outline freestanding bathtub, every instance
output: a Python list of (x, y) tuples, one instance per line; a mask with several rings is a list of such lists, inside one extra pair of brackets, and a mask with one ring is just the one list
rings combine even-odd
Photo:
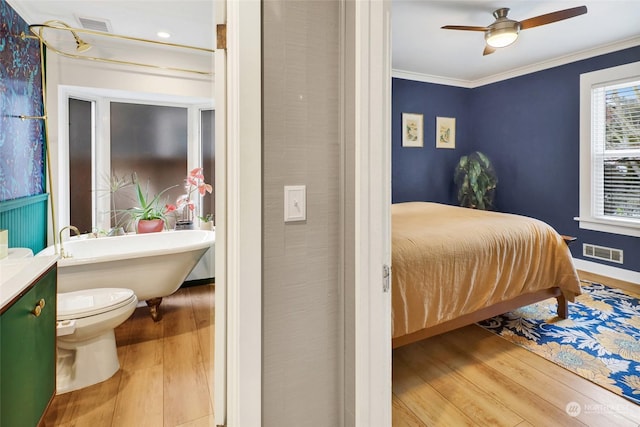
[[(150, 308), (152, 318), (156, 321), (160, 319), (159, 306), (163, 297), (173, 294), (177, 290), (205, 252), (215, 244), (215, 231), (195, 230), (181, 230), (142, 234), (128, 234), (123, 236), (92, 238), (74, 238), (63, 242), (65, 257), (58, 260), (58, 292), (69, 292), (83, 289), (116, 287), (132, 289), (140, 302), (144, 300)], [(55, 253), (55, 248), (51, 245), (36, 255), (51, 255)]]

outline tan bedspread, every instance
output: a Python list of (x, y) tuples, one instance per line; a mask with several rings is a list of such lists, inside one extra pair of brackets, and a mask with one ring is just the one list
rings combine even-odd
[(579, 281), (567, 246), (560, 235), (545, 223), (535, 219), (516, 215), (484, 211), (426, 202), (411, 202), (392, 205), (392, 278), (393, 338), (447, 321), (519, 295), (558, 286), (569, 301), (573, 301), (575, 295), (580, 294)]

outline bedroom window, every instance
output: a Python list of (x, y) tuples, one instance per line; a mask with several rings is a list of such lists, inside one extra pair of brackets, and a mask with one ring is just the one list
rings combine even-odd
[(580, 228), (634, 236), (640, 236), (640, 63), (634, 63), (581, 75), (581, 93), (580, 216)]

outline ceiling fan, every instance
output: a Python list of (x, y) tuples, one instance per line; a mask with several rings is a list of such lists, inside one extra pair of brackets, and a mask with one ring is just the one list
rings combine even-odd
[(501, 8), (494, 11), (493, 15), (496, 19), (492, 24), (486, 27), (472, 26), (444, 25), (442, 29), (462, 30), (471, 31), (481, 31), (485, 33), (486, 44), (483, 55), (487, 55), (495, 52), (496, 48), (506, 47), (513, 43), (517, 39), (519, 31), (571, 18), (587, 13), (587, 6), (581, 6), (568, 9), (556, 11), (520, 21), (516, 21), (508, 18), (509, 8)]

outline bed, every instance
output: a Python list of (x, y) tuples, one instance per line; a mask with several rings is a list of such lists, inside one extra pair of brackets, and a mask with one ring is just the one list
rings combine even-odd
[(394, 348), (473, 323), (525, 305), (553, 297), (558, 298), (558, 316), (567, 318), (567, 301), (572, 301), (580, 292), (579, 280), (574, 267), (570, 252), (562, 237), (548, 224), (532, 218), (516, 215), (478, 210), (427, 202), (409, 202), (392, 205), (392, 288), (393, 344)]

